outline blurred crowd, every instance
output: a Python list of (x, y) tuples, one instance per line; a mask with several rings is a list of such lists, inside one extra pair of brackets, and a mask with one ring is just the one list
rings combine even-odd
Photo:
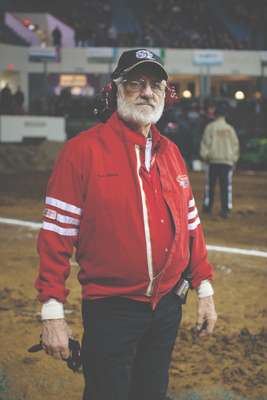
[(15, 92), (12, 92), (8, 84), (6, 84), (0, 91), (0, 114), (12, 115), (13, 114), (19, 115), (24, 113), (24, 94), (20, 87), (21, 86), (18, 86)]
[[(204, 48), (227, 49), (249, 49), (262, 50), (267, 49), (267, 0), (238, 0), (234, 1), (228, 0), (193, 0), (189, 1), (179, 0), (132, 0), (122, 6), (119, 0), (76, 0), (75, 3), (49, 0), (43, 3), (32, 0), (10, 0), (10, 9), (15, 11), (46, 12), (50, 13), (73, 28), (75, 32), (75, 44), (80, 47), (95, 46), (127, 47), (142, 46), (177, 48)], [(127, 10), (127, 15), (123, 16), (123, 8)], [(119, 12), (121, 18), (116, 18)]]
[[(114, 28), (114, 34), (112, 31), (112, 24), (111, 1), (107, 0), (100, 2), (96, 0), (83, 0), (80, 5), (80, 7), (75, 7), (75, 9), (68, 12), (64, 11), (63, 20), (75, 30), (75, 44), (80, 47), (87, 46), (117, 46), (115, 39), (113, 42), (113, 36), (116, 40), (116, 33)], [(69, 7), (71, 7), (71, 3), (69, 3)]]
[[(191, 161), (198, 158), (200, 141), (205, 128), (208, 123), (214, 120), (215, 116), (215, 106), (217, 101), (222, 99), (205, 99), (203, 102), (200, 98), (188, 99), (182, 99), (175, 106), (165, 111), (161, 119), (158, 124), (161, 132), (177, 144), (181, 150), (189, 165), (193, 162)], [(267, 138), (267, 100), (258, 99), (237, 101), (232, 99), (223, 99), (227, 106), (227, 119), (235, 128), (240, 139), (241, 144), (252, 138)], [(84, 120), (97, 122), (94, 112), (95, 106), (95, 98), (82, 96), (72, 96), (67, 87), (58, 95), (49, 96), (48, 98), (40, 97), (33, 99), (30, 104), (29, 115), (41, 115), (62, 116), (69, 120)], [(1, 92), (1, 114), (19, 114), (24, 112), (21, 99), (18, 104), (15, 100), (18, 96), (19, 91), (8, 97), (8, 101), (4, 99), (4, 108), (2, 98), (6, 99), (6, 95), (7, 91), (5, 89), (3, 98)]]
[(248, 33), (247, 37), (240, 41), (241, 47), (255, 49), (259, 48), (260, 43), (262, 40), (263, 48), (267, 50), (267, 4), (266, 0), (256, 0), (252, 2), (251, 0), (224, 0), (224, 8), (226, 16), (231, 19), (234, 24), (241, 28), (245, 29)]
[[(144, 45), (151, 46), (181, 48), (207, 48), (234, 49), (238, 48), (238, 42), (232, 37), (219, 18), (210, 13), (208, 0), (194, 0), (187, 2), (180, 0), (148, 0), (145, 4), (145, 10), (141, 18), (142, 34), (141, 40)], [(153, 13), (150, 13), (151, 9), (153, 9)]]
[[(215, 115), (216, 103), (223, 101), (226, 105), (227, 109), (227, 121), (233, 125), (238, 135), (241, 146), (241, 150), (246, 148), (248, 142), (252, 139), (262, 139), (267, 140), (267, 99), (257, 98), (251, 99), (237, 100), (219, 97), (221, 98), (205, 98), (207, 99), (193, 98), (189, 99), (181, 98), (178, 103), (169, 109), (165, 110), (162, 117), (158, 123), (161, 133), (177, 144), (186, 160), (188, 167), (192, 168), (193, 161), (199, 159), (199, 151), (201, 139), (205, 128), (207, 124), (215, 119)], [(60, 116), (64, 117), (70, 126), (77, 126), (73, 131), (72, 127), (67, 133), (69, 138), (73, 136), (89, 125), (99, 122), (94, 112), (96, 105), (96, 98), (92, 97), (72, 95), (70, 88), (64, 88), (58, 95), (42, 96), (31, 100), (27, 114), (32, 115), (37, 115)], [(7, 84), (0, 92), (0, 114), (15, 115), (26, 114), (24, 107), (24, 95), (19, 86), (13, 94)]]
[[(106, 0), (100, 3), (96, 0), (82, 0), (81, 6), (60, 16), (63, 20), (75, 29), (75, 40), (76, 46), (143, 46), (177, 48), (205, 48), (228, 49), (254, 49), (258, 47), (267, 48), (267, 4), (263, 2), (263, 7), (258, 8), (248, 0), (242, 1), (222, 3), (225, 8), (225, 19), (230, 14), (232, 22), (242, 22), (247, 30), (247, 35), (235, 37), (221, 16), (214, 12), (209, 0), (192, 0), (188, 2), (181, 0), (148, 0), (144, 2), (129, 2), (128, 6), (133, 16), (136, 20), (135, 29), (124, 30), (114, 24), (111, 0)], [(261, 41), (256, 40), (260, 35)]]
[(67, 87), (61, 90), (60, 94), (56, 95), (40, 96), (34, 98), (30, 101), (29, 110), (30, 115), (41, 115), (62, 116), (66, 118), (89, 118), (94, 114), (90, 111), (91, 107), (92, 98), (83, 95), (79, 96), (71, 94), (71, 89)]
[(245, 148), (248, 140), (255, 138), (267, 138), (267, 100), (258, 99), (237, 101), (224, 98), (218, 99), (205, 99), (203, 102), (198, 99), (182, 100), (175, 106), (164, 113), (159, 123), (160, 130), (179, 147), (189, 167), (192, 167), (193, 160), (199, 159), (199, 151), (201, 139), (205, 128), (207, 124), (215, 120), (215, 116), (216, 104), (223, 101), (227, 111), (226, 118), (229, 123), (234, 126), (240, 141), (241, 149)]

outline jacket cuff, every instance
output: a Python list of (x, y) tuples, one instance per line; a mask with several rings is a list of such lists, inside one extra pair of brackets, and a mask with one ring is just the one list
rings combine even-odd
[(56, 299), (50, 298), (52, 299), (50, 299), (42, 305), (41, 314), (41, 318), (42, 320), (53, 319), (64, 319), (64, 310), (63, 303), (58, 302)]
[(214, 291), (212, 286), (209, 280), (203, 280), (197, 288), (196, 287), (198, 298), (202, 298), (206, 297), (211, 296), (214, 294)]

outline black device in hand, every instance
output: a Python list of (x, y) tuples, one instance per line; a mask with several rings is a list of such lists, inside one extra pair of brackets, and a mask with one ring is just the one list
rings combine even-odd
[[(64, 360), (67, 364), (67, 365), (73, 372), (77, 372), (80, 370), (81, 366), (81, 350), (79, 341), (76, 340), (72, 338), (69, 338), (69, 345), (70, 355), (68, 359)], [(28, 352), (33, 353), (43, 350), (42, 342), (42, 338), (39, 343), (32, 346), (28, 349)]]
[(187, 279), (182, 278), (174, 288), (173, 290), (174, 294), (178, 296), (180, 299), (182, 304), (185, 304), (189, 288), (190, 288), (190, 281)]

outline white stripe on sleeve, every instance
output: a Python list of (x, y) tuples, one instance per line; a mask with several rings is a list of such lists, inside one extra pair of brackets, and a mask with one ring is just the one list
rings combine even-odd
[(188, 208), (192, 210), (190, 211), (188, 211), (188, 230), (192, 231), (193, 230), (200, 224), (200, 220), (198, 215), (198, 211), (195, 203), (195, 199), (193, 198), (189, 200), (188, 204)]
[(189, 212), (188, 215), (188, 220), (190, 220), (196, 217), (198, 214), (197, 208), (196, 207), (192, 210), (194, 211)]
[(191, 208), (195, 206), (195, 201), (193, 197), (189, 202), (188, 205), (189, 208)]
[(76, 236), (78, 233), (78, 229), (72, 228), (63, 228), (53, 223), (49, 223), (45, 221), (44, 220), (42, 227), (45, 230), (52, 231), (59, 234), (59, 235), (66, 236)]
[(82, 209), (73, 205), (60, 200), (52, 197), (47, 196), (45, 200), (45, 202), (47, 205), (51, 205), (56, 207), (62, 210), (71, 212), (78, 215), (81, 215), (82, 211)]
[(56, 219), (58, 219), (56, 220), (62, 223), (75, 225), (79, 225), (80, 223), (80, 221), (78, 219), (67, 216), (65, 216), (61, 214), (57, 213)]
[(193, 223), (189, 223), (188, 225), (188, 229), (190, 230), (194, 230), (200, 223), (200, 221), (199, 216)]

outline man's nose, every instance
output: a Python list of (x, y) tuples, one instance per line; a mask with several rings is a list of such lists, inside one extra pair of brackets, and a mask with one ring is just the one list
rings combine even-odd
[(153, 95), (153, 91), (152, 89), (149, 81), (145, 81), (141, 89), (141, 95), (145, 97), (152, 97)]

